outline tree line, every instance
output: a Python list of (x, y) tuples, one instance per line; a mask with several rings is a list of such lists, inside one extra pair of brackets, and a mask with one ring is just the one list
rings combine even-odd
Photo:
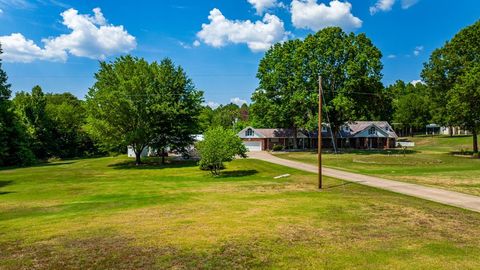
[(120, 57), (110, 62), (102, 61), (94, 83), (83, 101), (69, 93), (44, 93), (40, 85), (27, 92), (18, 92), (13, 99), (7, 74), (2, 68), (0, 44), (0, 166), (25, 165), (55, 157), (66, 158), (102, 155), (112, 152), (124, 152), (127, 146), (131, 146), (136, 154), (136, 164), (141, 162), (140, 155), (145, 148), (151, 146), (163, 156), (166, 149), (184, 152), (193, 144), (193, 134), (203, 133), (215, 127), (237, 131), (247, 126), (271, 128), (276, 127), (313, 131), (317, 129), (319, 76), (321, 76), (325, 104), (323, 108), (335, 136), (345, 122), (359, 120), (383, 120), (397, 123), (410, 132), (423, 129), (429, 122), (447, 126), (460, 126), (473, 132), (473, 151), (478, 152), (477, 134), (480, 127), (480, 21), (462, 30), (443, 46), (434, 51), (421, 72), (422, 83), (413, 84), (400, 81), (386, 87), (382, 84), (382, 53), (365, 34), (346, 33), (337, 27), (326, 28), (301, 40), (297, 39), (275, 44), (260, 61), (257, 76), (260, 84), (251, 96), (252, 105), (227, 104), (214, 109), (203, 105), (203, 92), (198, 90), (182, 68), (168, 59), (150, 63), (143, 59), (128, 55)]
[(322, 77), (323, 98), (325, 102), (323, 112), (335, 138), (344, 122), (364, 120), (381, 120), (393, 122), (399, 127), (407, 130), (411, 136), (415, 130), (424, 130), (427, 124), (434, 123), (445, 126), (458, 126), (473, 132), (473, 153), (478, 153), (477, 133), (480, 127), (480, 21), (463, 29), (442, 47), (433, 52), (421, 73), (422, 82), (414, 84), (399, 81), (385, 88), (382, 83), (382, 53), (365, 34), (346, 33), (337, 27), (326, 28), (301, 40), (297, 39), (277, 44), (268, 50), (260, 62), (257, 75), (259, 86), (252, 95), (252, 104), (250, 108), (251, 122), (261, 127), (280, 127), (313, 131), (317, 130), (318, 109), (319, 77)]

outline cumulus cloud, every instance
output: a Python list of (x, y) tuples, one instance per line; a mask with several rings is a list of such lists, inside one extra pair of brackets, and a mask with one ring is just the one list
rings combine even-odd
[(123, 26), (115, 26), (108, 23), (100, 8), (95, 8), (92, 15), (80, 15), (76, 9), (69, 9), (62, 13), (63, 23), (72, 32), (58, 36), (42, 39), (44, 46), (42, 48), (33, 41), (26, 38), (20, 33), (14, 33), (8, 36), (0, 36), (0, 40), (4, 50), (4, 60), (8, 62), (31, 62), (37, 60), (66, 61), (69, 54), (80, 57), (85, 57), (93, 59), (104, 59), (108, 56), (128, 52), (136, 48), (136, 39), (126, 31)]
[(415, 56), (419, 56), (421, 53), (422, 52), (424, 51), (424, 47), (422, 46), (417, 46), (414, 51), (413, 53)]
[(246, 104), (249, 103), (245, 100), (238, 98), (240, 97), (236, 97), (231, 99), (230, 98), (230, 102), (239, 106), (243, 106), (241, 105)]
[(195, 47), (199, 47), (201, 45), (200, 41), (196, 40), (193, 42), (193, 46)]
[(219, 107), (220, 105), (221, 104), (211, 101), (209, 101), (203, 104), (205, 105), (203, 106), (207, 106), (213, 109), (215, 109)]
[(363, 22), (351, 13), (352, 5), (348, 2), (343, 2), (336, 0), (331, 1), (328, 6), (323, 3), (317, 4), (317, 0), (293, 0), (291, 4), (292, 21), (293, 25), (297, 28), (310, 29), (314, 31), (317, 31), (330, 26), (337, 26), (342, 28), (345, 30), (352, 30), (361, 27)]
[(420, 80), (414, 80), (409, 83), (413, 85), (421, 84), (425, 85), (426, 83), (422, 80), (418, 79)]
[[(391, 10), (393, 6), (396, 2), (396, 0), (377, 0), (377, 1), (374, 6), (370, 7), (370, 11), (371, 15), (373, 15), (380, 11), (387, 12)], [(401, 3), (402, 9), (407, 9), (416, 4), (420, 1), (418, 0), (402, 0)]]
[(373, 15), (380, 11), (385, 11), (383, 12), (390, 11), (395, 3), (395, 0), (378, 0), (375, 4), (374, 6), (370, 7), (370, 14)]
[(197, 37), (206, 44), (218, 48), (225, 46), (230, 43), (235, 44), (245, 44), (254, 52), (266, 51), (275, 43), (280, 41), (286, 37), (287, 33), (284, 28), (284, 24), (277, 16), (268, 14), (265, 15), (262, 21), (251, 22), (250, 20), (243, 21), (235, 20), (229, 20), (222, 14), (220, 10), (215, 8), (216, 9), (211, 10), (208, 19), (211, 21), (207, 24), (202, 24), (202, 30), (197, 33)]
[(62, 60), (66, 60), (67, 56), (66, 52), (62, 50), (57, 50), (49, 46), (47, 46), (43, 49), (38, 46), (31, 40), (26, 39), (22, 34), (18, 33), (14, 33), (8, 36), (0, 36), (0, 44), (2, 44), (2, 48), (4, 53), (2, 57), (5, 62), (21, 62), (26, 63), (31, 62), (35, 60), (50, 60), (55, 61)]
[(277, 0), (248, 0), (249, 3), (255, 8), (257, 15), (261, 15), (266, 11), (274, 7), (281, 5), (281, 3), (278, 3)]

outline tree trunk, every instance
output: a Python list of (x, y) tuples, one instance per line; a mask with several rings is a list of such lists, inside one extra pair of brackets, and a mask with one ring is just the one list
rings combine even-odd
[(139, 152), (135, 151), (135, 155), (136, 165), (137, 166), (141, 165), (141, 153), (142, 151)]
[(453, 127), (451, 126), (449, 126), (449, 133), (450, 137), (453, 137)]
[(297, 138), (297, 128), (295, 127), (294, 126), (293, 131), (294, 135), (293, 133), (294, 141), (293, 147), (296, 151), (298, 149)]
[(413, 130), (413, 129), (410, 125), (410, 136), (413, 137), (414, 137)]
[(165, 164), (165, 148), (162, 148), (162, 153), (161, 151), (162, 157), (162, 164)]
[(473, 141), (473, 151), (474, 153), (478, 153), (478, 140), (477, 131), (476, 129), (472, 129)]

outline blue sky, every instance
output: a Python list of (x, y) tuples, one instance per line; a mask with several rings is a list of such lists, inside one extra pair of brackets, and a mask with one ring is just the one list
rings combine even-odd
[(248, 101), (258, 83), (255, 77), (258, 64), (264, 52), (271, 44), (290, 38), (303, 38), (308, 34), (329, 25), (336, 25), (356, 33), (366, 33), (383, 53), (384, 72), (384, 83), (389, 84), (398, 79), (408, 81), (419, 80), (423, 63), (434, 49), (441, 46), (457, 32), (480, 18), (480, 0), (449, 1), (445, 0), (357, 0), (343, 1), (303, 0), (152, 0), (122, 1), (0, 0), (0, 40), (4, 49), (4, 68), (8, 73), (14, 91), (29, 90), (38, 83), (46, 92), (59, 92), (70, 91), (82, 99), (93, 82), (93, 74), (98, 68), (98, 59), (110, 60), (119, 55), (129, 53), (151, 61), (169, 57), (177, 64), (183, 66), (198, 88), (205, 91), (205, 99), (212, 104), (227, 103), (233, 99), (237, 102)]

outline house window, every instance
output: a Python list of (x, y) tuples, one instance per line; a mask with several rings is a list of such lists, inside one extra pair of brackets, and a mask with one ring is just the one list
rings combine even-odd
[(254, 131), (251, 129), (247, 129), (246, 131), (246, 135), (247, 137), (251, 137), (254, 136)]
[(370, 128), (368, 133), (370, 134), (368, 135), (376, 135), (376, 131), (375, 127), (372, 127)]
[(322, 126), (322, 132), (327, 132), (327, 128), (324, 126)]

